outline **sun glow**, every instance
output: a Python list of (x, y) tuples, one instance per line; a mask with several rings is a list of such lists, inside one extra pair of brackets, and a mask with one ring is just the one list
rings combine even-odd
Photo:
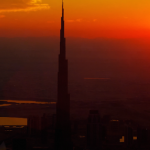
[[(117, 0), (111, 1), (113, 0), (99, 1), (95, 0), (91, 1), (79, 0), (64, 0), (65, 20), (65, 37), (72, 37), (95, 38), (99, 37), (108, 38), (150, 38), (150, 27), (149, 21), (150, 11), (148, 6), (150, 5), (150, 1), (146, 0), (141, 2), (140, 0), (132, 0), (134, 1), (126, 0), (121, 1)], [(61, 0), (56, 1), (42, 0), (7, 0), (5, 1), (0, 1), (1, 24), (0, 27), (1, 36), (6, 36), (10, 37), (15, 36), (51, 36), (59, 36), (60, 25), (61, 9)], [(50, 24), (46, 22), (52, 21), (54, 22)]]

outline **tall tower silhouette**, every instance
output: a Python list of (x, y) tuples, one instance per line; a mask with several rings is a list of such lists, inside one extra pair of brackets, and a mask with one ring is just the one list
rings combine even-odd
[(60, 50), (59, 59), (58, 78), (58, 88), (56, 110), (56, 121), (55, 140), (55, 150), (71, 150), (71, 134), (70, 115), (70, 96), (68, 93), (68, 61), (66, 58), (66, 41), (64, 35), (64, 14), (63, 1), (62, 4), (62, 14), (61, 21), (60, 40)]

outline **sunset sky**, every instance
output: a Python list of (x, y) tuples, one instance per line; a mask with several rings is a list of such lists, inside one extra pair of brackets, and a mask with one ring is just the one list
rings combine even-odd
[[(79, 37), (94, 38), (98, 37), (115, 38), (149, 38), (150, 36), (150, 1), (148, 0), (111, 0), (64, 0), (65, 18), (65, 37)], [(62, 0), (4, 0), (0, 2), (0, 37), (9, 37), (44, 36), (59, 36), (60, 27), (61, 9)]]

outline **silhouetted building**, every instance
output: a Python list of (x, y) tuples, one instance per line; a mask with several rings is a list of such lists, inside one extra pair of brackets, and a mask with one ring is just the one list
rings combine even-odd
[(17, 138), (13, 139), (13, 141), (12, 150), (27, 150), (27, 146), (26, 139), (22, 138)]
[(68, 61), (66, 58), (66, 43), (64, 35), (64, 13), (63, 2), (62, 4), (62, 14), (61, 21), (60, 40), (60, 50), (59, 59), (58, 78), (58, 85), (56, 111), (56, 121), (55, 140), (55, 149), (58, 150), (70, 150), (72, 149), (71, 138), (71, 134), (70, 115), (70, 96), (68, 93)]
[(100, 116), (98, 110), (90, 110), (89, 117), (88, 117), (87, 132), (87, 142), (88, 148), (92, 149), (96, 149), (101, 147), (102, 134), (101, 129), (102, 129), (100, 121)]
[(5, 130), (4, 126), (0, 126), (0, 134), (4, 133), (5, 131)]
[(43, 115), (41, 118), (41, 140), (43, 144), (47, 144), (48, 140), (48, 135), (49, 137), (48, 133), (49, 134), (48, 130), (50, 130), (51, 126), (51, 121), (52, 117), (50, 115), (44, 114)]
[(122, 138), (123, 133), (121, 131), (121, 125), (119, 120), (110, 120), (107, 128), (107, 144), (111, 145), (112, 146), (118, 146), (122, 143), (120, 143), (120, 138)]
[(75, 133), (76, 134), (78, 130), (78, 121), (76, 119), (73, 123), (73, 133)]
[(102, 130), (101, 128), (102, 134), (101, 132), (102, 137), (102, 141), (105, 141), (107, 136), (107, 130), (106, 126), (102, 125)]
[(52, 117), (52, 129), (54, 132), (56, 125), (56, 114), (53, 114)]
[(132, 147), (133, 141), (133, 128), (130, 126), (126, 126), (125, 129), (125, 141), (127, 148), (128, 148)]
[(148, 139), (149, 141), (149, 137), (148, 133), (149, 135), (148, 130), (147, 128), (142, 128), (138, 127), (137, 132), (137, 137), (138, 147), (140, 147), (144, 145), (146, 145), (149, 143)]
[(27, 131), (29, 136), (34, 136), (32, 137), (36, 136), (39, 136), (41, 132), (41, 117), (39, 116), (31, 116), (27, 118)]

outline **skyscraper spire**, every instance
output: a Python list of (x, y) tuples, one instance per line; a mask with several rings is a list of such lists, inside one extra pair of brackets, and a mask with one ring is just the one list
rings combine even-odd
[(63, 10), (64, 12), (63, 4), (63, 0), (62, 1), (62, 18), (63, 16)]
[(60, 40), (60, 52), (59, 57), (58, 76), (58, 84), (57, 95), (56, 114), (56, 122), (55, 141), (55, 150), (72, 150), (71, 143), (71, 134), (70, 115), (70, 96), (68, 93), (68, 61), (66, 58), (66, 41), (64, 35), (64, 15), (63, 0), (62, 3), (62, 14), (61, 21)]
[(65, 50), (65, 43), (64, 30), (64, 14), (63, 1), (62, 2), (62, 11), (61, 24), (60, 37), (60, 56), (61, 54), (64, 58), (66, 53)]

